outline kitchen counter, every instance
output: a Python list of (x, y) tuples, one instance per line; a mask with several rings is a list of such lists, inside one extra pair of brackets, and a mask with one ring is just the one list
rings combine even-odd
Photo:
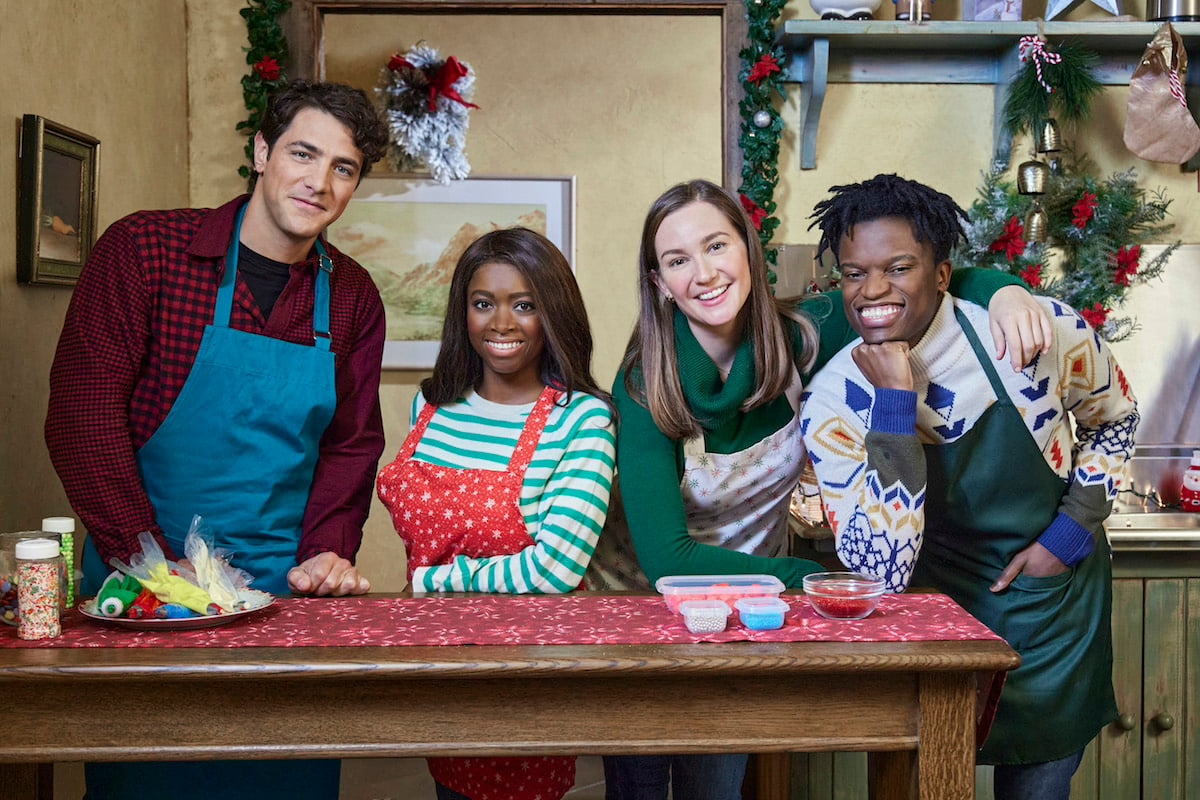
[(1169, 510), (1139, 511), (1120, 511), (1112, 514), (1104, 525), (1114, 551), (1148, 550), (1200, 550), (1200, 515)]

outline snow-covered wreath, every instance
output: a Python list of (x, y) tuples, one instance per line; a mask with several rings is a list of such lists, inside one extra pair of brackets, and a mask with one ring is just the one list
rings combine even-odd
[(452, 56), (442, 60), (435, 49), (419, 43), (406, 53), (393, 55), (381, 73), (379, 86), (375, 89), (377, 105), (389, 128), (391, 136), (387, 157), (390, 167), (396, 172), (407, 172), (426, 166), (437, 181), (444, 184), (467, 177), (471, 168), (464, 155), (465, 139), (469, 109), (479, 107), (469, 101), (473, 90), (475, 76), (469, 65), (460, 62)]

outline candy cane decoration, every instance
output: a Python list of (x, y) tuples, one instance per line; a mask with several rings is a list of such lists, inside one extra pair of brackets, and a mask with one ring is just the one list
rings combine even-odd
[(1171, 94), (1177, 99), (1184, 108), (1187, 108), (1187, 102), (1181, 82), (1178, 70), (1171, 67), (1168, 71), (1169, 86)]
[(1034, 63), (1038, 82), (1048, 93), (1052, 93), (1053, 89), (1045, 80), (1043, 74), (1043, 63), (1056, 64), (1062, 61), (1061, 55), (1047, 50), (1045, 41), (1037, 36), (1033, 35), (1029, 35), (1019, 38), (1019, 56), (1022, 63), (1031, 59)]

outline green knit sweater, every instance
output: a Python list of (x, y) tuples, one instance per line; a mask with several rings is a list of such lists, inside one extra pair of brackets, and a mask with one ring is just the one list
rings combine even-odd
[[(613, 394), (618, 410), (617, 465), (620, 496), (639, 564), (651, 584), (663, 575), (690, 574), (772, 574), (789, 587), (799, 587), (803, 576), (821, 568), (813, 561), (789, 557), (762, 557), (696, 542), (689, 534), (680, 486), (684, 470), (683, 441), (667, 437), (657, 428), (648, 409), (629, 396), (623, 369), (614, 379)], [(756, 383), (749, 339), (740, 345), (728, 378), (722, 384), (715, 364), (700, 347), (683, 316), (677, 313), (675, 331), (680, 377), (688, 405), (702, 422), (706, 453), (732, 453), (745, 450), (786, 425), (796, 414), (785, 395), (745, 413), (738, 408), (752, 392)], [(821, 330), (815, 371), (857, 336), (844, 316), (840, 291), (807, 298), (801, 305)], [(999, 287), (1021, 285), (1020, 281), (995, 269), (966, 269), (953, 272), (950, 292), (985, 306)], [(798, 328), (794, 328), (797, 354), (801, 345)]]

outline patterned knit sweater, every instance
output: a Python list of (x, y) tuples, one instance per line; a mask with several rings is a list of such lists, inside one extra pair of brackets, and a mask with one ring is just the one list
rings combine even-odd
[[(890, 591), (903, 591), (911, 578), (925, 526), (925, 457), (920, 445), (952, 443), (970, 429), (997, 398), (953, 312), (955, 305), (962, 310), (986, 350), (994, 348), (985, 308), (946, 296), (930, 328), (910, 353), (916, 392), (874, 388), (853, 363), (850, 344), (833, 358), (807, 389), (801, 414), (804, 437), (818, 477), (827, 513), (836, 534), (838, 556), (848, 568), (885, 578)], [(996, 372), (1047, 463), (1064, 480), (1065, 493), (1055, 520), (1035, 538), (1068, 565), (1078, 563), (1092, 550), (1094, 529), (1107, 517), (1133, 444), (1138, 415), (1129, 385), (1105, 344), (1076, 312), (1055, 300), (1041, 299), (1051, 311), (1054, 327), (1054, 347), (1017, 373), (995, 361)]]
[[(607, 512), (615, 464), (615, 432), (610, 408), (594, 396), (575, 391), (566, 407), (557, 404), (551, 411), (524, 478), (520, 494), (520, 510), (535, 545), (515, 554), (476, 559), (460, 555), (447, 565), (419, 568), (413, 574), (413, 590), (527, 593), (557, 593), (577, 589), (591, 557)], [(438, 408), (414, 452), (415, 460), (458, 468), (505, 471), (533, 404), (507, 405), (490, 402), (474, 393), (464, 399)], [(416, 419), (426, 402), (419, 391), (413, 401), (412, 420)]]

